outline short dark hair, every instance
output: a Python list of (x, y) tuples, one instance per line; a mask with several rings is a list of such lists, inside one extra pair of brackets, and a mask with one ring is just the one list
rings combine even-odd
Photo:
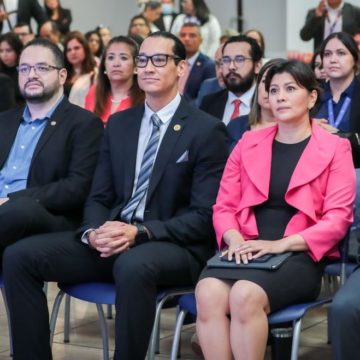
[(23, 48), (23, 45), (17, 34), (11, 32), (7, 32), (7, 33), (0, 35), (0, 43), (4, 42), (4, 41), (8, 43), (10, 47), (14, 50), (17, 55), (18, 58)]
[[(180, 58), (180, 60), (185, 60), (186, 58), (186, 52), (185, 48), (183, 44), (178, 37), (173, 34), (169, 32), (163, 31), (156, 31), (158, 32), (151, 33), (148, 37), (148, 38), (153, 37), (159, 37), (171, 40), (174, 42), (173, 51), (174, 55)], [(176, 64), (177, 64), (179, 60), (174, 59)]]
[(273, 77), (277, 74), (287, 73), (291, 75), (299, 86), (306, 89), (309, 92), (316, 91), (319, 97), (321, 94), (321, 89), (310, 66), (300, 61), (296, 60), (281, 60), (276, 64), (275, 64), (268, 70), (265, 81), (265, 88), (268, 93), (270, 88)]
[(46, 24), (49, 24), (50, 26), (51, 32), (54, 33), (60, 33), (59, 27), (57, 23), (53, 21), (49, 20), (41, 24), (41, 27)]
[(180, 29), (187, 27), (194, 28), (196, 28), (198, 31), (201, 37), (201, 28), (199, 24), (192, 22), (186, 22), (184, 23), (183, 23)]
[(240, 42), (244, 42), (249, 44), (250, 46), (250, 55), (252, 59), (255, 63), (260, 61), (263, 57), (263, 53), (260, 47), (257, 42), (253, 39), (245, 35), (236, 35), (238, 36), (233, 36), (228, 39), (224, 44), (223, 48), (222, 49), (222, 54), (224, 54), (225, 49), (228, 44)]
[(33, 32), (32, 28), (30, 24), (25, 22), (19, 22), (13, 27), (16, 28), (27, 26), (29, 30), (29, 34), (32, 34)]
[(153, 1), (151, 0), (149, 1), (145, 4), (144, 11), (148, 9), (154, 10), (160, 8), (162, 6), (160, 2), (158, 1)]
[(354, 60), (354, 71), (358, 70), (357, 69), (357, 64), (359, 57), (359, 51), (357, 45), (355, 41), (351, 35), (345, 32), (336, 32), (331, 34), (325, 39), (321, 45), (320, 50), (320, 56), (323, 62), (323, 60), (324, 52), (326, 47), (330, 40), (336, 38), (348, 49), (352, 56)]
[(37, 46), (45, 48), (49, 50), (50, 50), (53, 55), (55, 63), (56, 66), (60, 68), (64, 68), (65, 66), (63, 53), (58, 46), (54, 44), (47, 39), (41, 38), (36, 38), (28, 43), (24, 48), (24, 50), (29, 47), (33, 46)]
[(205, 1), (203, 0), (192, 0), (193, 5), (197, 19), (199, 20), (201, 25), (202, 25), (208, 22), (209, 20), (210, 15), (210, 11)]

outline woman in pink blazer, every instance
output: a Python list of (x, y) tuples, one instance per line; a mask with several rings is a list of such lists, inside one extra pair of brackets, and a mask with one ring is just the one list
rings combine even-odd
[(272, 111), (277, 121), (277, 126), (245, 133), (229, 157), (220, 186), (213, 217), (219, 248), (227, 251), (226, 257), (245, 264), (265, 254), (276, 254), (290, 251), (294, 254), (276, 271), (237, 268), (223, 269), (205, 268), (196, 289), (198, 315), (197, 322), (197, 331), (201, 346), (206, 359), (263, 359), (265, 353), (268, 333), (267, 314), (293, 303), (314, 300), (319, 294), (325, 258), (335, 259), (339, 257), (338, 244), (353, 221), (353, 205), (355, 194), (355, 176), (349, 142), (320, 128), (309, 116), (309, 110), (313, 107), (318, 96), (318, 86), (311, 70), (304, 63), (284, 60), (269, 69), (265, 83)]

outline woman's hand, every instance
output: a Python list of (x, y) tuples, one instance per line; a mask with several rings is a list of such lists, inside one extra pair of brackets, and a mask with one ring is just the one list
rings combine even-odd
[(235, 259), (235, 260), (238, 265), (242, 262), (246, 264), (248, 263), (248, 261), (252, 259), (252, 253), (240, 254), (239, 250), (241, 245), (245, 243), (245, 241), (240, 232), (234, 229), (229, 229), (231, 230), (226, 231), (223, 236), (224, 241), (228, 246), (227, 252), (222, 256), (227, 256), (229, 261), (232, 261), (234, 255)]
[[(249, 260), (258, 258), (264, 255), (269, 254), (275, 254), (284, 252), (286, 250), (284, 247), (284, 242), (281, 240), (249, 240), (238, 246), (237, 252), (242, 256), (245, 255), (249, 258)], [(250, 253), (250, 258), (249, 256)]]

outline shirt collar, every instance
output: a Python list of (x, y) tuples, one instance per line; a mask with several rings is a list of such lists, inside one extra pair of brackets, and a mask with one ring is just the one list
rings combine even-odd
[(247, 106), (250, 107), (251, 101), (252, 98), (255, 90), (255, 83), (251, 88), (239, 97), (230, 91), (228, 93), (228, 99), (230, 103), (234, 100), (238, 98), (241, 102), (242, 103)]
[(50, 119), (56, 109), (65, 96), (63, 94), (54, 105), (47, 113), (43, 118), (39, 119), (32, 119), (28, 106), (26, 105), (24, 110), (23, 113), (23, 120), (27, 123), (29, 123), (36, 120), (46, 120)]
[(194, 64), (196, 60), (199, 55), (200, 52), (199, 51), (197, 52), (192, 56), (191, 57), (186, 59), (186, 60), (188, 63), (191, 69)]
[[(177, 93), (173, 100), (171, 100), (168, 104), (158, 111), (156, 113), (159, 117), (162, 123), (163, 124), (168, 123), (166, 122), (170, 121), (177, 109), (181, 101), (181, 97), (179, 93)], [(151, 116), (155, 113), (154, 112), (148, 105), (145, 100), (145, 117), (150, 120)]]
[[(353, 80), (350, 84), (346, 89), (342, 92), (341, 97), (345, 95), (346, 96), (352, 98), (354, 93), (355, 83), (355, 76)], [(324, 92), (323, 96), (322, 97), (323, 101), (327, 101), (330, 99), (332, 99), (332, 95), (329, 81), (325, 83)]]

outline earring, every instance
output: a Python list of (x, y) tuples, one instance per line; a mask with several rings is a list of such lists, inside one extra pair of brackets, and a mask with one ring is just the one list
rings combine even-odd
[(104, 70), (104, 74), (107, 74), (107, 72), (108, 71)]

